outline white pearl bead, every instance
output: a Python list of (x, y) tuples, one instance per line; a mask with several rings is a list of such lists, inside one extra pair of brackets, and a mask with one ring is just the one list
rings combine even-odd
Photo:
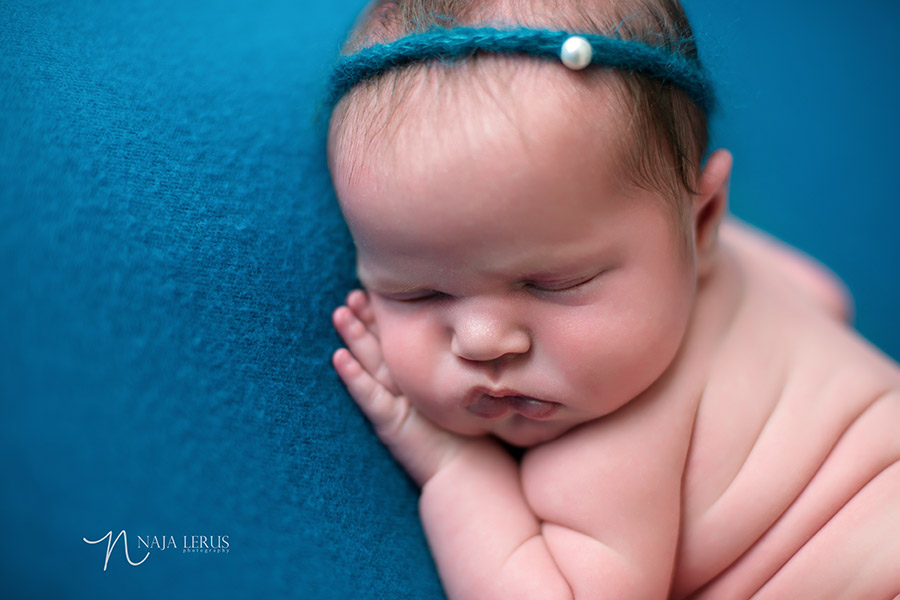
[(578, 36), (570, 36), (563, 44), (560, 51), (560, 56), (561, 60), (565, 66), (572, 70), (582, 70), (591, 64), (593, 53), (591, 45), (584, 37)]

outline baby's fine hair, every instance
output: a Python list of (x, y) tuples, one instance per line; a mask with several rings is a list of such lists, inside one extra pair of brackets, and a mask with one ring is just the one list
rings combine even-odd
[[(411, 34), (426, 32), (434, 28), (487, 26), (501, 28), (518, 27), (563, 30), (573, 33), (591, 33), (638, 42), (680, 54), (699, 65), (698, 50), (686, 15), (678, 0), (373, 0), (362, 14), (350, 34), (343, 50), (345, 55), (373, 45), (389, 43)], [(695, 191), (697, 179), (709, 140), (707, 114), (679, 87), (649, 76), (627, 71), (599, 68), (585, 75), (586, 86), (599, 81), (615, 93), (628, 123), (622, 166), (629, 184), (661, 192), (671, 203), (683, 220), (687, 206), (681, 200)], [(364, 154), (375, 138), (385, 133), (398, 113), (398, 104), (413, 80), (430, 65), (412, 64), (361, 82), (342, 99), (332, 115), (331, 133), (338, 131), (352, 118), (354, 132), (359, 134), (362, 123), (365, 141), (340, 145)], [(464, 74), (468, 71), (484, 70), (476, 57), (440, 67)]]

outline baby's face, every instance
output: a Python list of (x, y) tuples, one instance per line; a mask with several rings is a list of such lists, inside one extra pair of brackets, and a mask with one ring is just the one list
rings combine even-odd
[(399, 388), (419, 411), (442, 427), (463, 434), (493, 434), (514, 445), (528, 446), (553, 439), (575, 426), (610, 413), (634, 398), (659, 378), (672, 361), (687, 327), (697, 278), (692, 255), (681, 248), (680, 234), (658, 193), (626, 187), (615, 174), (617, 145), (610, 130), (567, 117), (579, 109), (547, 91), (520, 103), (511, 94), (506, 110), (479, 104), (477, 120), (460, 116), (410, 118), (401, 126), (391, 147), (356, 160), (352, 179), (348, 175), (348, 157), (331, 157), (337, 194), (357, 247), (359, 276), (370, 297), (386, 364)]

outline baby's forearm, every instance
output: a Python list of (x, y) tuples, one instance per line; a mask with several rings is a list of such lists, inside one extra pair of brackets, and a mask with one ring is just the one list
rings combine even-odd
[(531, 598), (549, 599), (573, 597), (572, 591), (555, 562), (542, 535), (541, 523), (526, 502), (521, 485), (518, 466), (509, 454), (494, 442), (485, 439), (483, 443), (475, 444), (456, 457), (424, 485), (420, 501), (420, 509), (423, 525), (445, 589), (450, 599)]
[[(543, 521), (528, 503), (522, 485), (519, 465), (499, 446), (488, 440), (458, 456), (424, 485), (420, 503), (422, 521), (446, 591), (450, 599), (531, 598), (547, 599), (598, 598), (632, 598), (645, 600), (664, 596), (668, 585), (669, 569), (657, 569), (657, 557), (643, 556), (649, 560), (638, 565), (619, 549), (610, 547), (587, 533), (591, 528), (589, 523), (570, 522), (565, 525)], [(555, 493), (566, 496), (568, 489), (556, 489)], [(596, 505), (601, 510), (605, 503), (598, 499)]]

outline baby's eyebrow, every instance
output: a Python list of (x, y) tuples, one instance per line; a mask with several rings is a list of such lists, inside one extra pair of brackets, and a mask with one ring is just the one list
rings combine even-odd
[(575, 267), (564, 267), (558, 269), (527, 273), (521, 276), (519, 280), (533, 282), (553, 282), (562, 281), (574, 278), (579, 277), (584, 269), (580, 269)]
[(366, 289), (377, 288), (382, 291), (388, 291), (395, 294), (412, 292), (420, 290), (422, 286), (419, 286), (405, 282), (392, 279), (380, 279), (360, 265), (358, 264), (356, 269), (357, 279)]
[(537, 273), (528, 273), (519, 278), (524, 281), (554, 281), (568, 278), (568, 275), (562, 275), (557, 272), (541, 272)]

